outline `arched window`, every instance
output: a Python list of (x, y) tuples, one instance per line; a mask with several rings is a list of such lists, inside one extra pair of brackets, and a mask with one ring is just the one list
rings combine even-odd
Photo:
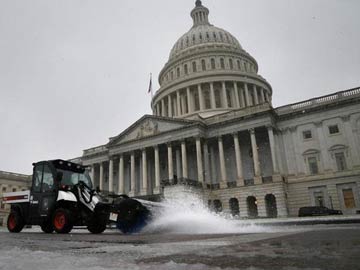
[(213, 32), (213, 37), (215, 41), (217, 40), (217, 36), (215, 32)]
[(276, 197), (272, 194), (267, 194), (265, 197), (266, 210), (267, 216), (267, 217), (272, 218), (276, 218), (278, 214), (277, 212), (277, 208)]
[(177, 78), (181, 77), (180, 76), (180, 68), (178, 66), (177, 71)]
[(205, 71), (206, 69), (206, 64), (205, 59), (202, 59), (201, 62), (202, 67), (202, 71)]
[(202, 40), (202, 34), (200, 32), (199, 37), (201, 43)]
[(174, 78), (173, 70), (172, 72), (171, 70), (170, 77), (172, 81)]
[(241, 64), (240, 60), (237, 60), (237, 65), (239, 70), (241, 70)]
[(214, 69), (216, 68), (215, 61), (215, 59), (213, 58), (211, 58), (211, 68)]
[(247, 199), (248, 216), (251, 218), (255, 218), (258, 217), (258, 212), (257, 201), (255, 197), (253, 196), (249, 196)]
[(229, 59), (229, 66), (232, 71), (233, 68), (233, 60), (231, 59)]
[(222, 212), (222, 204), (220, 200), (215, 200), (213, 201), (214, 211), (217, 213)]
[(240, 212), (239, 208), (239, 204), (238, 199), (234, 198), (232, 198), (229, 200), (229, 204), (232, 216), (239, 216)]
[(192, 70), (193, 72), (197, 72), (197, 66), (195, 61), (193, 62), (192, 63)]
[(221, 58), (220, 61), (220, 65), (222, 69), (225, 69), (225, 63), (223, 58)]
[(188, 66), (186, 63), (184, 66), (184, 71), (185, 75), (188, 75)]
[(209, 33), (207, 31), (206, 34), (206, 38), (208, 42), (210, 39)]

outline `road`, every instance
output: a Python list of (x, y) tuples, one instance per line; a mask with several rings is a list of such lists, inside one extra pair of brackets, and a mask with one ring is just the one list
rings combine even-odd
[(264, 231), (260, 232), (236, 234), (188, 234), (146, 233), (134, 235), (123, 235), (115, 231), (107, 231), (101, 235), (92, 235), (83, 230), (74, 230), (70, 235), (46, 234), (42, 233), (37, 229), (26, 229), (20, 234), (11, 234), (0, 228), (0, 270), (15, 269), (89, 269), (93, 270), (104, 269), (192, 269), (196, 270), (205, 269), (287, 269), (291, 270), (300, 269), (353, 269), (360, 269), (360, 225), (321, 225), (268, 228)]

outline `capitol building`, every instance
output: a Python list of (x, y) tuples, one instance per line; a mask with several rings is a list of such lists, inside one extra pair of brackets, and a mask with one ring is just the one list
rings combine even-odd
[(258, 63), (242, 46), (232, 34), (211, 24), (208, 9), (198, 0), (191, 14), (193, 25), (191, 29), (179, 38), (171, 50), (169, 58), (158, 76), (160, 87), (153, 96), (151, 104), (153, 115), (145, 115), (118, 135), (112, 137), (102, 145), (84, 150), (80, 161), (91, 168), (91, 174), (96, 186), (105, 191), (155, 200), (163, 196), (167, 189), (175, 186), (190, 187), (203, 197), (210, 207), (216, 211), (223, 211), (242, 217), (277, 217), (296, 216), (300, 207), (315, 205), (341, 210), (346, 214), (353, 214), (360, 209), (360, 88), (355, 88), (308, 100), (275, 108), (272, 105), (272, 98), (276, 91), (267, 80), (258, 73)]

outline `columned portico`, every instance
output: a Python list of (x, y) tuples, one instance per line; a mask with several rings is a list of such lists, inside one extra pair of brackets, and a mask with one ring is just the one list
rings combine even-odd
[(276, 157), (276, 151), (274, 135), (273, 131), (273, 127), (269, 126), (270, 127), (267, 127), (269, 139), (270, 146), (271, 152), (272, 161), (273, 169), (274, 174), (277, 174), (279, 172), (278, 167), (278, 165)]

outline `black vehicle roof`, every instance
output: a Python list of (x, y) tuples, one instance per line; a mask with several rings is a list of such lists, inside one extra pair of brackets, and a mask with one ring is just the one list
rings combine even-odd
[(86, 168), (87, 167), (80, 164), (77, 164), (72, 162), (59, 159), (55, 159), (57, 160), (40, 161), (35, 163), (33, 163), (33, 166), (44, 163), (51, 163), (57, 169), (59, 169), (71, 171), (82, 173), (85, 171)]

